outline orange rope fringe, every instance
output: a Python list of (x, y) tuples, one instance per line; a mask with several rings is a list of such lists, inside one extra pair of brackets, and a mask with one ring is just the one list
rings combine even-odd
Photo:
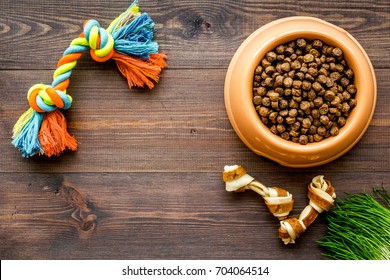
[(39, 141), (41, 145), (43, 151), (45, 155), (49, 157), (54, 155), (57, 156), (67, 149), (74, 151), (78, 150), (77, 149), (77, 143), (75, 139), (68, 133), (67, 128), (66, 120), (62, 113), (58, 109), (56, 110), (45, 114), (39, 133)]
[(167, 66), (166, 60), (167, 56), (164, 54), (151, 54), (149, 59), (144, 59), (131, 56), (124, 55), (114, 51), (112, 58), (116, 61), (117, 66), (122, 75), (127, 79), (129, 88), (134, 87), (132, 86), (143, 87), (146, 85), (151, 90), (154, 86), (153, 81), (158, 82), (161, 70)]

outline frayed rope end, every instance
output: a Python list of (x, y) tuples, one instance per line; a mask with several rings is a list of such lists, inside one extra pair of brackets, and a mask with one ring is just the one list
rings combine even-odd
[(26, 158), (36, 155), (36, 154), (45, 155), (49, 157), (54, 155), (57, 156), (67, 149), (74, 151), (77, 149), (77, 142), (67, 131), (67, 127), (65, 118), (62, 113), (58, 110), (46, 113), (39, 113), (30, 108), (23, 114), (21, 116), (13, 128), (13, 139), (12, 143), (22, 154)]
[(38, 139), (38, 132), (41, 126), (43, 118), (43, 114), (35, 111), (30, 107), (25, 113), (23, 113), (17, 122), (14, 126), (13, 131), (13, 139), (12, 144), (21, 152), (24, 157), (29, 157), (34, 155), (38, 153), (41, 154), (43, 153), (42, 148)]
[(158, 46), (157, 42), (153, 42), (155, 23), (147, 13), (140, 13), (138, 6), (138, 1), (134, 1), (130, 7), (116, 19), (112, 22), (107, 30), (114, 37), (114, 52), (111, 58), (116, 61), (118, 69), (127, 80), (130, 88), (134, 86), (141, 87), (147, 86), (151, 90), (154, 86), (154, 82), (158, 82), (160, 76), (161, 70), (167, 66), (166, 60), (168, 56), (158, 53)]
[(62, 113), (58, 110), (47, 113), (45, 115), (42, 122), (41, 128), (39, 132), (39, 141), (41, 145), (43, 151), (45, 155), (49, 157), (53, 156), (57, 156), (67, 149), (73, 151), (77, 151), (77, 143), (74, 137), (73, 137), (68, 133), (67, 128), (66, 120)]
[(132, 88), (133, 86), (142, 87), (146, 86), (150, 89), (154, 88), (154, 83), (159, 81), (160, 74), (163, 68), (167, 66), (166, 60), (167, 56), (161, 53), (153, 54), (147, 59), (138, 58), (138, 57), (123, 55), (115, 51), (112, 57), (116, 62), (118, 68), (122, 75), (127, 79), (129, 88)]

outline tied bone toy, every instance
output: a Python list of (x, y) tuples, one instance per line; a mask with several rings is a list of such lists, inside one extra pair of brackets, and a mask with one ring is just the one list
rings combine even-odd
[(107, 29), (102, 28), (96, 20), (91, 19), (84, 22), (83, 31), (78, 38), (73, 40), (63, 54), (63, 57), (59, 60), (50, 85), (40, 84), (33, 85), (29, 90), (27, 96), (30, 107), (27, 111), (23, 113), (13, 128), (13, 145), (18, 148), (24, 157), (29, 157), (37, 154), (49, 156), (57, 156), (67, 149), (74, 151), (77, 149), (77, 142), (67, 131), (65, 118), (59, 109), (70, 109), (72, 102), (72, 97), (67, 92), (70, 77), (73, 69), (84, 52), (89, 50), (92, 58), (98, 62), (104, 62), (110, 59), (115, 60), (119, 70), (127, 80), (129, 88), (135, 86), (153, 88), (154, 82), (158, 82), (161, 70), (167, 66), (165, 54), (158, 53), (158, 44), (152, 41), (154, 34), (154, 23), (147, 13), (143, 13), (139, 11), (138, 1), (134, 1), (127, 10), (114, 20)]
[(268, 208), (272, 214), (280, 219), (279, 237), (285, 244), (294, 243), (297, 238), (305, 231), (310, 224), (314, 222), (319, 213), (323, 212), (324, 210), (328, 211), (334, 204), (334, 200), (336, 196), (332, 184), (321, 175), (314, 177), (308, 187), (308, 196), (310, 200), (309, 205), (306, 206), (298, 218), (287, 218), (293, 207), (293, 197), (289, 192), (283, 189), (276, 187), (269, 188), (264, 185), (250, 176), (242, 166), (233, 165), (231, 166), (225, 166), (222, 175), (225, 183), (226, 191), (231, 192), (242, 192), (249, 189), (254, 191), (263, 197)]
[(324, 176), (318, 175), (312, 179), (312, 182), (308, 186), (308, 197), (310, 201), (308, 205), (303, 210), (298, 218), (293, 217), (280, 222), (279, 237), (285, 244), (294, 243), (297, 238), (305, 231), (310, 224), (314, 222), (318, 215), (324, 211), (329, 211), (334, 204), (334, 200), (336, 196), (334, 189), (330, 181), (324, 179)]
[(276, 187), (267, 187), (258, 181), (248, 174), (247, 174), (245, 169), (241, 166), (234, 165), (232, 166), (225, 166), (223, 174), (223, 180), (226, 184), (226, 191), (233, 192), (242, 192), (246, 190), (250, 190), (254, 191), (262, 196), (269, 210), (273, 215), (281, 220), (286, 219), (293, 207), (294, 200), (291, 194), (287, 191), (283, 189)]

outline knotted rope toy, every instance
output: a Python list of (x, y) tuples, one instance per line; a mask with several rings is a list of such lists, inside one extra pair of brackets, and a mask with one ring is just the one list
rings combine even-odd
[(308, 187), (308, 196), (310, 200), (309, 205), (306, 206), (298, 218), (288, 218), (289, 213), (293, 208), (294, 201), (292, 195), (287, 191), (278, 187), (267, 187), (248, 174), (242, 166), (234, 165), (230, 166), (225, 166), (222, 175), (225, 186), (227, 192), (242, 192), (249, 189), (254, 191), (263, 197), (268, 208), (271, 213), (280, 220), (280, 227), (278, 231), (278, 236), (285, 244), (294, 243), (297, 238), (306, 230), (308, 226), (314, 222), (318, 215), (324, 211), (328, 211), (334, 204), (334, 200), (336, 197), (332, 184), (321, 175), (314, 177)]
[(153, 88), (154, 82), (158, 82), (161, 70), (167, 66), (165, 54), (158, 53), (158, 44), (152, 41), (154, 34), (154, 23), (148, 14), (139, 12), (138, 0), (130, 5), (128, 9), (113, 21), (106, 30), (95, 20), (91, 19), (84, 22), (83, 31), (78, 38), (74, 39), (64, 53), (63, 57), (59, 60), (50, 85), (40, 84), (33, 85), (29, 90), (27, 96), (30, 107), (27, 111), (23, 113), (13, 128), (13, 145), (18, 148), (24, 157), (29, 157), (37, 154), (49, 156), (57, 156), (67, 149), (73, 151), (77, 150), (77, 142), (67, 131), (65, 118), (59, 109), (67, 110), (71, 107), (72, 97), (66, 93), (73, 69), (84, 52), (89, 50), (92, 58), (98, 62), (104, 62), (110, 59), (114, 59), (119, 70), (127, 79), (129, 88), (135, 86)]

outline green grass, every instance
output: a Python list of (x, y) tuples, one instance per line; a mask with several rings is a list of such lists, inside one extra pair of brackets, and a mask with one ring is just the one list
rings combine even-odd
[(325, 218), (328, 224), (328, 233), (322, 240), (318, 241), (319, 245), (324, 249), (323, 255), (329, 259), (356, 260), (390, 260), (390, 192), (386, 190), (382, 187), (381, 189), (373, 189), (373, 194), (364, 193), (356, 194), (346, 194), (349, 196), (344, 200), (337, 200), (336, 204), (326, 216)]

